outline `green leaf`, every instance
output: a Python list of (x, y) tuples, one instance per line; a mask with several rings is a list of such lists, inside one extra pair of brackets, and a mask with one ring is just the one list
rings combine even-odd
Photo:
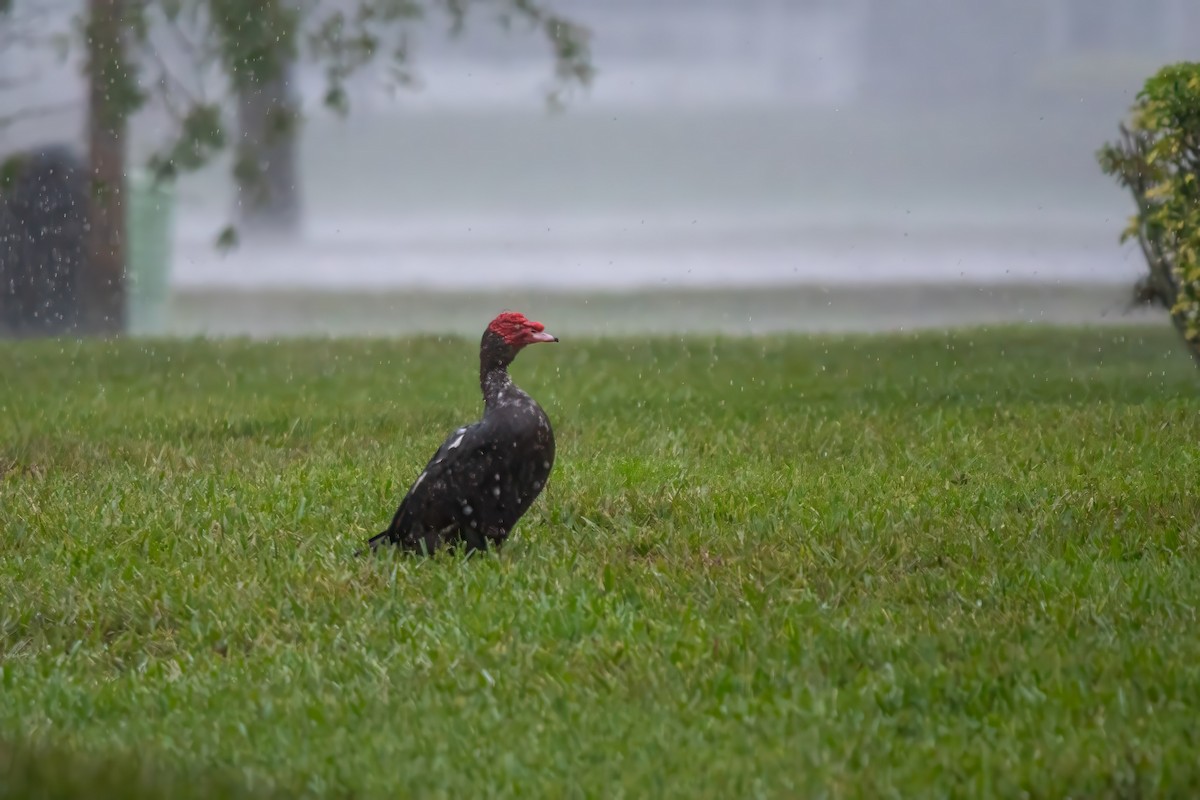
[(331, 85), (327, 90), (323, 99), (324, 105), (330, 109), (340, 114), (344, 115), (348, 113), (349, 109), (349, 102), (348, 97), (343, 86), (339, 85)]
[(227, 252), (235, 248), (239, 242), (239, 238), (238, 233), (235, 227), (231, 225), (227, 225), (219, 232), (215, 243), (218, 250), (222, 252)]
[(7, 189), (17, 178), (27, 158), (22, 154), (18, 154), (9, 157), (0, 164), (0, 190)]

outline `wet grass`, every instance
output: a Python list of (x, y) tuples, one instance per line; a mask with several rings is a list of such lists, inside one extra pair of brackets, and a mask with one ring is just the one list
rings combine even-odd
[(1195, 720), (1200, 707), (1197, 375), (1168, 330), (979, 330), (889, 337), (570, 340), (523, 354), (513, 374), (548, 410), (557, 428), (560, 457), (548, 488), (499, 557), (353, 560), (350, 553), (386, 522), (399, 496), (445, 433), (478, 412), (472, 339), (0, 344), (0, 736), (35, 747), (19, 759), (0, 747), (0, 795), (32, 796), (34, 787), (92, 786), (81, 758), (117, 758), (187, 776), (213, 771), (243, 787), (347, 796), (1016, 796), (1187, 795), (1200, 779)]

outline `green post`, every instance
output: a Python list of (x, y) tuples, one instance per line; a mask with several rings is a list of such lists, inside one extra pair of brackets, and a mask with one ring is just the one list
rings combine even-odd
[(128, 257), (127, 280), (127, 306), (128, 332), (135, 335), (156, 335), (166, 332), (172, 247), (173, 195), (171, 184), (162, 181), (156, 185), (150, 175), (140, 172), (130, 175), (126, 206)]

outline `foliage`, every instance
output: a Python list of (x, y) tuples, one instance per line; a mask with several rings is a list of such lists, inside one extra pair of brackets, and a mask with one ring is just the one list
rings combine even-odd
[[(86, 19), (83, 34), (88, 44), (89, 62), (87, 68), (92, 75), (93, 86), (98, 86), (105, 102), (93, 104), (97, 122), (101, 127), (117, 131), (123, 130), (126, 121), (147, 99), (146, 91), (140, 84), (136, 70), (121, 45), (124, 39), (124, 26), (138, 20), (135, 15), (123, 18), (130, 6), (122, 0), (110, 0), (114, 9), (113, 16), (93, 14)], [(134, 31), (145, 34), (135, 24)]]
[(1200, 593), (1200, 507), (1191, 487), (1198, 454), (1177, 444), (1198, 436), (1193, 369), (1169, 346), (1170, 330), (966, 331), (905, 337), (575, 340), (521, 356), (514, 377), (549, 409), (561, 449), (549, 486), (502, 555), (477, 559), (352, 559), (351, 552), (380, 527), (441, 437), (479, 410), (472, 338), (371, 341), (0, 343), (0, 531), (0, 731), (59, 742), (71, 752), (136, 750), (168, 767), (226, 767), (296, 793), (362, 797), (433, 796), (1187, 796), (1200, 779), (1194, 736), (1200, 695), (1196, 600)]
[(1200, 359), (1200, 159), (1200, 63), (1180, 63), (1165, 67), (1148, 80), (1138, 95), (1129, 125), (1121, 124), (1119, 141), (1105, 145), (1097, 155), (1103, 170), (1132, 192), (1138, 209), (1121, 239), (1137, 238), (1150, 270), (1138, 285), (1138, 299), (1166, 306), (1196, 357)]
[[(442, 19), (450, 36), (462, 32), (470, 18), (491, 14), (493, 23), (509, 28), (519, 24), (540, 32), (552, 52), (554, 79), (547, 90), (547, 102), (558, 108), (572, 88), (589, 84), (593, 75), (586, 29), (535, 0), (282, 0), (149, 0), (121, 5), (133, 52), (123, 63), (115, 53), (103, 75), (110, 102), (109, 114), (127, 117), (151, 100), (168, 110), (176, 123), (166, 144), (150, 159), (150, 167), (163, 180), (202, 167), (230, 144), (228, 108), (224, 95), (208, 96), (184, 76), (203, 75), (216, 67), (232, 91), (252, 88), (277, 75), (284, 64), (296, 58), (322, 67), (326, 78), (325, 106), (343, 115), (350, 109), (345, 81), (376, 59), (387, 59), (399, 85), (413, 85), (412, 42), (420, 31), (427, 33)], [(232, 167), (236, 178), (245, 179), (258, 162), (257, 154), (240, 147)], [(300, 121), (277, 113), (271, 124), (276, 133), (291, 132)], [(187, 65), (172, 64), (162, 56), (167, 44), (187, 55)]]
[[(470, 14), (492, 13), (496, 23), (509, 27), (516, 19), (541, 30), (553, 53), (556, 82), (548, 96), (556, 101), (574, 85), (586, 85), (592, 77), (586, 30), (535, 0), (490, 0), (472, 3), (452, 0), (270, 0), (248, 4), (240, 0), (155, 0), (131, 6), (129, 24), (141, 46), (152, 49), (157, 42), (152, 33), (173, 32), (195, 58), (188, 68), (199, 72), (216, 63), (235, 90), (253, 87), (276, 75), (287, 60), (304, 57), (324, 67), (328, 85), (325, 95), (326, 105), (342, 113), (349, 109), (345, 80), (378, 57), (389, 59), (397, 75), (411, 80), (411, 41), (419, 27), (440, 15), (446, 19), (449, 35), (462, 32)], [(148, 53), (147, 62), (154, 64), (151, 83), (172, 95), (169, 101), (180, 119), (190, 119), (200, 106), (212, 103), (192, 102), (180, 107), (177, 91), (185, 84), (168, 64)], [(161, 170), (193, 168), (168, 156), (157, 163)], [(194, 139), (193, 132), (183, 129), (172, 153), (178, 152)], [(201, 140), (205, 146), (215, 144), (217, 128), (210, 128)], [(210, 108), (199, 111), (208, 120)]]

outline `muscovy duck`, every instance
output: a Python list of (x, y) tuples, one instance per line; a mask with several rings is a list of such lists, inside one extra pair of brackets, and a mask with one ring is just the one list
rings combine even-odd
[(371, 551), (386, 543), (406, 550), (431, 554), (443, 545), (465, 544), (467, 550), (486, 550), (490, 542), (499, 547), (544, 488), (555, 460), (555, 442), (550, 420), (536, 401), (514, 384), (506, 369), (523, 347), (531, 344), (560, 341), (546, 331), (542, 323), (529, 320), (521, 313), (505, 312), (493, 319), (482, 336), (480, 348), (480, 383), (485, 406), (481, 420), (453, 431), (441, 445), (403, 498), (388, 528), (368, 541)]

